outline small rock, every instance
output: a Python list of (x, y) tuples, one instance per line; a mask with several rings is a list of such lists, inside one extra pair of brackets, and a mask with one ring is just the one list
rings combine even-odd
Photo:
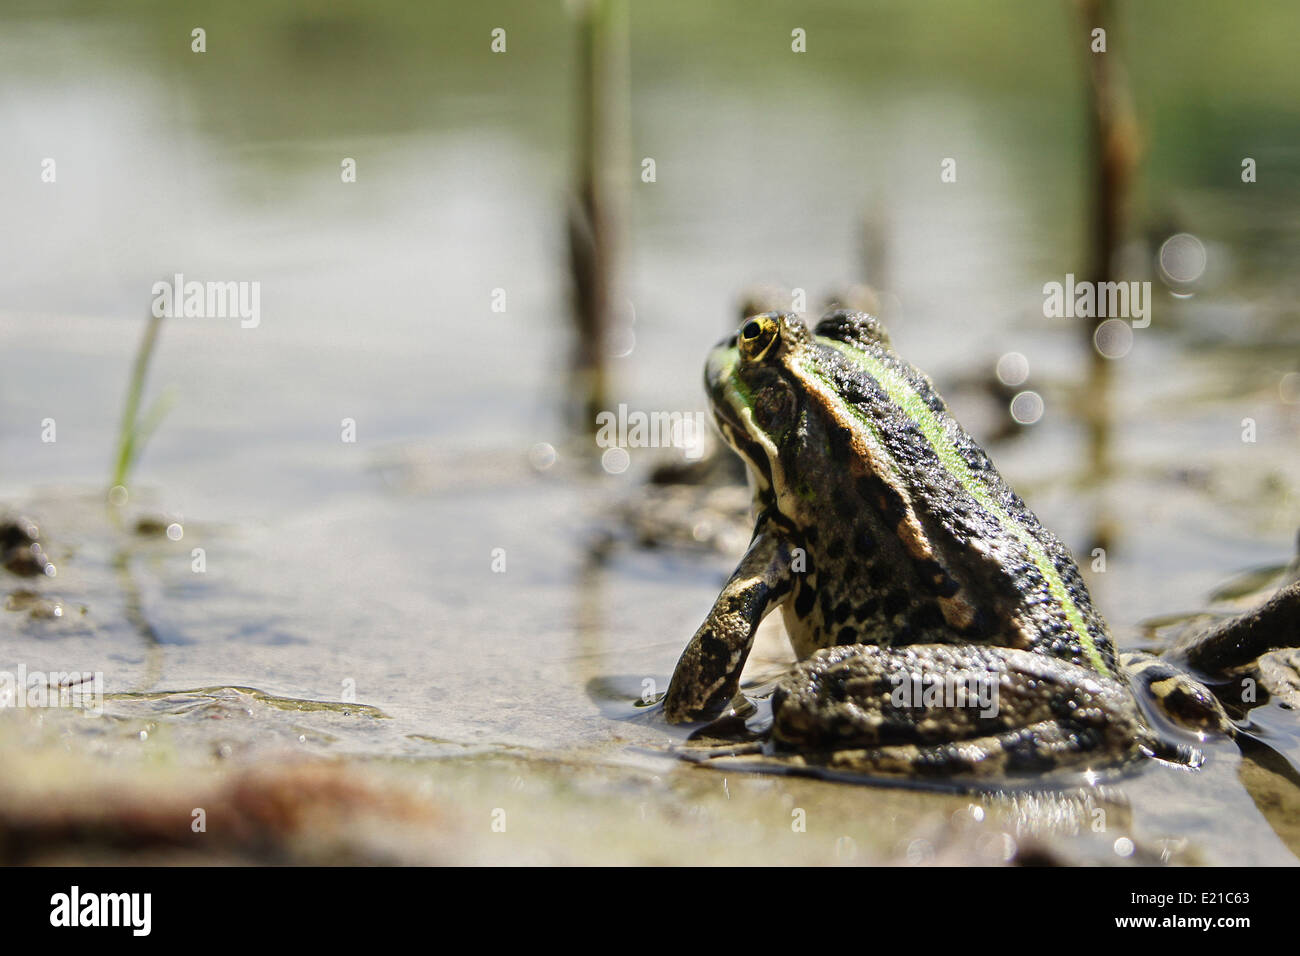
[(4, 567), (9, 571), (20, 576), (31, 577), (43, 575), (52, 576), (56, 574), (55, 566), (47, 557), (39, 544), (32, 543), (25, 546), (19, 545), (7, 550), (4, 556)]

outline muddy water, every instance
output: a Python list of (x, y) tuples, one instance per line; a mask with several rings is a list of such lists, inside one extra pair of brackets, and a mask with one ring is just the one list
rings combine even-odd
[[(638, 499), (656, 453), (634, 449), (629, 471), (610, 475), (562, 428), (567, 292), (560, 218), (566, 168), (565, 21), (518, 6), (508, 60), (489, 68), (470, 17), (424, 24), (354, 11), (324, 21), (284, 3), (224, 24), (214, 7), (206, 60), (188, 52), (189, 23), (144, 3), (107, 17), (8, 14), (0, 31), (0, 125), (14, 132), (0, 154), (7, 227), (0, 235), (0, 505), (38, 519), (59, 574), (35, 581), (1, 573), (0, 668), (103, 672), (102, 715), (47, 709), (0, 713), (5, 821), (42, 835), (40, 859), (123, 852), (110, 841), (69, 845), (50, 813), (101, 813), (106, 833), (155, 803), (161, 821), (133, 822), (145, 852), (262, 857), (264, 843), (168, 843), (199, 802), (227, 821), (267, 820), (264, 804), (316, 793), (323, 826), (279, 846), (288, 859), (597, 861), (996, 862), (1033, 851), (1071, 862), (1294, 862), (1300, 816), (1294, 715), (1273, 703), (1255, 713), (1280, 757), (1243, 761), (1233, 747), (1213, 746), (1197, 774), (1164, 767), (1083, 792), (968, 797), (714, 771), (666, 755), (680, 736), (632, 704), (648, 685), (659, 689), (738, 554), (737, 546), (639, 549), (620, 535), (619, 506)], [(1274, 174), (1246, 199), (1181, 144), (1295, 128), (1295, 106), (1267, 51), (1287, 23), (1250, 27), (1194, 13), (1252, 55), (1252, 68), (1218, 62), (1222, 97), (1240, 108), (1188, 117), (1199, 96), (1166, 71), (1137, 71), (1150, 93), (1149, 232), (1134, 275), (1154, 281), (1153, 322), (1116, 369), (1118, 475), (1099, 488), (1080, 452), (1077, 330), (1042, 316), (1042, 285), (1077, 270), (1081, 241), (1076, 97), (1055, 49), (975, 62), (932, 38), (901, 56), (879, 36), (907, 37), (910, 15), (899, 5), (862, 27), (871, 72), (848, 41), (834, 41), (813, 72), (779, 58), (760, 70), (752, 54), (770, 23), (734, 17), (690, 24), (712, 53), (692, 53), (663, 14), (640, 14), (633, 43), (633, 151), (656, 156), (660, 181), (631, 191), (626, 289), (636, 346), (614, 364), (617, 400), (645, 410), (703, 411), (699, 367), (747, 282), (770, 280), (820, 293), (865, 275), (888, 293), (884, 310), (900, 350), (934, 375), (960, 418), (982, 437), (996, 435), (1006, 413), (978, 384), (1004, 351), (1023, 352), (1047, 413), (1014, 440), (989, 443), (994, 459), (1048, 525), (1084, 555), (1099, 510), (1119, 531), (1089, 583), (1122, 644), (1144, 643), (1143, 620), (1204, 607), (1214, 586), (1247, 569), (1286, 562), (1300, 521), (1300, 396), (1287, 373), (1297, 373), (1294, 156), (1271, 152)], [(202, 318), (166, 324), (147, 395), (173, 389), (176, 404), (149, 446), (124, 509), (103, 503), (121, 398), (153, 281), (175, 275), (261, 283), (261, 323)], [(1148, 264), (1155, 245), (1175, 230), (1201, 235), (1212, 266), (1190, 299), (1170, 296)], [(1187, 50), (1170, 31), (1152, 33), (1146, 59), (1176, 65)], [(961, 25), (996, 46), (1023, 9)], [(960, 188), (907, 172), (958, 156)], [(756, 669), (779, 667), (782, 635), (770, 627)], [(555, 465), (538, 471), (528, 453), (541, 442), (559, 449)], [(611, 525), (617, 541), (600, 562), (590, 548)], [(358, 182), (339, 183), (343, 156), (358, 158)], [(862, 260), (863, 227), (886, 252)], [(44, 157), (57, 160), (57, 182), (39, 181)], [(507, 290), (507, 312), (490, 311), (495, 288)], [(342, 419), (355, 420), (357, 441), (341, 441)], [(1045, 13), (1034, 35), (1064, 27)]]

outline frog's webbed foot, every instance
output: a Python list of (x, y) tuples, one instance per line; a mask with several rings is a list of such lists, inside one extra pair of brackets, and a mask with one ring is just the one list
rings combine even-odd
[(1235, 734), (1236, 728), (1218, 699), (1209, 688), (1162, 658), (1138, 651), (1120, 654), (1120, 663), (1126, 675), (1142, 694), (1140, 699), (1154, 700), (1160, 705), (1158, 714), (1150, 715), (1153, 723), (1160, 723), (1162, 717), (1167, 718), (1180, 727), (1198, 733), (1221, 733), (1231, 736)]
[(1225, 676), (1234, 669), (1252, 664), (1269, 651), (1300, 647), (1300, 580), (1293, 580), (1274, 594), (1268, 601), (1256, 608), (1221, 623), (1174, 652), (1172, 656), (1183, 659), (1192, 667), (1209, 676)]
[(1191, 759), (1191, 753), (1175, 755), (1158, 741), (1143, 721), (1128, 689), (1120, 682), (1080, 666), (1029, 651), (989, 646), (931, 645), (885, 648), (867, 644), (822, 649), (797, 666), (773, 694), (772, 753), (839, 771), (894, 776), (1006, 775), (1037, 774), (1060, 768), (1108, 767), (1145, 755)]

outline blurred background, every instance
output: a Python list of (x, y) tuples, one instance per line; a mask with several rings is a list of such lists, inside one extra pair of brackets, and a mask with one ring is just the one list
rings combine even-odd
[[(7, 582), (0, 649), (29, 667), (103, 669), (121, 721), (164, 720), (181, 754), (262, 753), (270, 744), (373, 757), (597, 749), (605, 760), (627, 733), (617, 701), (665, 678), (744, 544), (683, 519), (694, 548), (608, 547), (593, 561), (592, 539), (615, 539), (649, 472), (680, 453), (635, 449), (613, 474), (589, 435), (591, 408), (704, 411), (701, 371), (707, 348), (738, 322), (742, 298), (756, 283), (805, 292), (810, 312), (835, 291), (869, 282), (900, 354), (927, 371), (1012, 484), (1081, 558), (1104, 545), (1105, 573), (1087, 572), (1099, 605), (1126, 644), (1152, 616), (1199, 608), (1225, 579), (1290, 560), (1300, 519), (1300, 273), (1300, 104), (1295, 95), (1296, 4), (1155, 0), (1110, 6), (1107, 43), (1131, 122), (1119, 130), (1131, 158), (1109, 274), (1152, 283), (1151, 321), (1112, 359), (1100, 359), (1080, 321), (1043, 316), (1043, 284), (1096, 273), (1099, 194), (1088, 5), (1038, 0), (609, 4), (590, 59), (583, 4), (342, 2), (0, 2), (0, 506), (38, 519), (58, 578)], [(126, 394), (156, 280), (259, 281), (260, 325), (219, 318), (165, 320), (147, 373), (144, 404), (167, 394), (172, 405), (133, 470), (127, 516), (104, 509)], [(298, 722), (190, 727), (174, 691), (229, 685), (280, 697), (373, 704), (389, 719), (306, 727)], [(583, 228), (592, 236), (588, 188), (597, 189), (605, 334), (582, 332)], [(1163, 244), (1185, 233), (1204, 250), (1204, 268), (1173, 277), (1159, 269)], [(39, 616), (11, 596), (21, 586), (63, 610)], [(1026, 389), (1042, 400), (1016, 422), (1010, 400)], [(1109, 408), (1102, 464), (1091, 409)], [(995, 370), (1009, 352), (1021, 373), (999, 383)], [(956, 159), (956, 182), (940, 181), (943, 159)], [(1257, 182), (1242, 183), (1245, 157), (1257, 162)], [(342, 420), (355, 421), (356, 442), (341, 441)]]

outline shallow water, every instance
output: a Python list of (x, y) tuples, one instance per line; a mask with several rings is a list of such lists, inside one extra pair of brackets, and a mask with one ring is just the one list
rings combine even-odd
[[(0, 744), (13, 761), (51, 745), (96, 753), (112, 788), (145, 764), (196, 773), (335, 755), (464, 814), (464, 840), (439, 850), (451, 859), (760, 861), (771, 845), (792, 861), (996, 861), (1007, 854), (1000, 834), (1043, 838), (1064, 861), (1294, 862), (1300, 789), (1221, 746), (1195, 776), (1162, 766), (1105, 790), (1106, 829), (1081, 797), (973, 798), (704, 771), (664, 755), (680, 732), (636, 715), (631, 700), (665, 680), (737, 555), (702, 548), (643, 551), (621, 540), (602, 563), (589, 550), (659, 457), (635, 448), (626, 474), (608, 475), (563, 426), (567, 332), (562, 212), (568, 149), (567, 25), (560, 12), (506, 5), (513, 52), (496, 64), (472, 13), (418, 15), (360, 5), (323, 18), (288, 2), (237, 13), (139, 4), (108, 14), (14, 8), (0, 15), (0, 127), (14, 132), (0, 153), (7, 230), (0, 231), (0, 504), (39, 519), (59, 576), (37, 583), (5, 576), (4, 593), (29, 586), (63, 602), (59, 619), (0, 612), (0, 651), (15, 668), (104, 672), (106, 718), (6, 712)], [(989, 449), (1005, 475), (1072, 548), (1084, 550), (1098, 509), (1120, 530), (1090, 587), (1122, 643), (1138, 643), (1147, 618), (1197, 608), (1231, 574), (1289, 560), (1300, 519), (1300, 399), (1283, 376), (1300, 371), (1296, 312), (1300, 163), (1292, 146), (1300, 115), (1271, 37), (1294, 34), (1294, 10), (1243, 23), (1211, 6), (1149, 4), (1130, 27), (1147, 45), (1135, 72), (1151, 137), (1143, 203), (1151, 245), (1177, 230), (1201, 235), (1212, 265), (1192, 298), (1173, 298), (1138, 254), (1135, 276), (1156, 279), (1153, 321), (1115, 371), (1119, 474), (1103, 488), (1090, 479), (1074, 409), (1083, 366), (1076, 329), (1041, 316), (1041, 284), (1082, 268), (1081, 114), (1065, 51), (1026, 40), (1065, 30), (1060, 12), (1014, 3), (936, 23), (898, 4), (855, 15), (831, 4), (806, 14), (825, 56), (753, 55), (789, 35), (781, 17), (638, 9), (633, 19), (631, 154), (657, 157), (659, 182), (631, 186), (626, 285), (636, 347), (613, 364), (617, 400), (639, 409), (704, 410), (699, 378), (705, 350), (733, 321), (737, 295), (755, 279), (823, 292), (865, 277), (887, 293), (884, 311), (900, 351), (932, 374), (962, 421), (986, 438), (1006, 417), (977, 384), (1004, 351), (1022, 351), (1048, 410), (1040, 423)], [(125, 510), (103, 504), (123, 390), (154, 280), (174, 274), (261, 281), (263, 314), (257, 329), (224, 318), (166, 322), (148, 394), (174, 388), (177, 403), (150, 444)], [(1209, 104), (1180, 65), (1206, 30), (1234, 41), (1216, 46), (1217, 97)], [(504, 804), (538, 817), (504, 846), (488, 844), (487, 812)], [(1246, 198), (1235, 181), (1236, 143), (1249, 141), (1270, 169)], [(1256, 715), (1295, 766), (1293, 715), (1272, 704)], [(134, 531), (140, 516), (183, 525), (180, 541)], [(958, 185), (908, 173), (958, 156)], [(209, 53), (188, 53), (190, 19), (211, 23)], [(545, 441), (560, 450), (550, 470), (531, 468), (528, 450)], [(864, 263), (858, 239), (866, 219), (886, 252)], [(32, 787), (64, 779), (58, 761), (32, 764)], [(358, 183), (339, 183), (340, 157), (358, 157)], [(808, 840), (790, 829), (792, 808), (809, 809)], [(56, 184), (39, 181), (42, 157), (58, 160)], [(356, 420), (358, 441), (340, 442), (340, 419)], [(506, 314), (489, 310), (494, 288), (507, 289)], [(43, 419), (57, 422), (57, 442), (40, 441)], [(780, 629), (768, 629), (769, 657), (780, 658)], [(1240, 440), (1245, 417), (1257, 423), (1255, 443)]]

